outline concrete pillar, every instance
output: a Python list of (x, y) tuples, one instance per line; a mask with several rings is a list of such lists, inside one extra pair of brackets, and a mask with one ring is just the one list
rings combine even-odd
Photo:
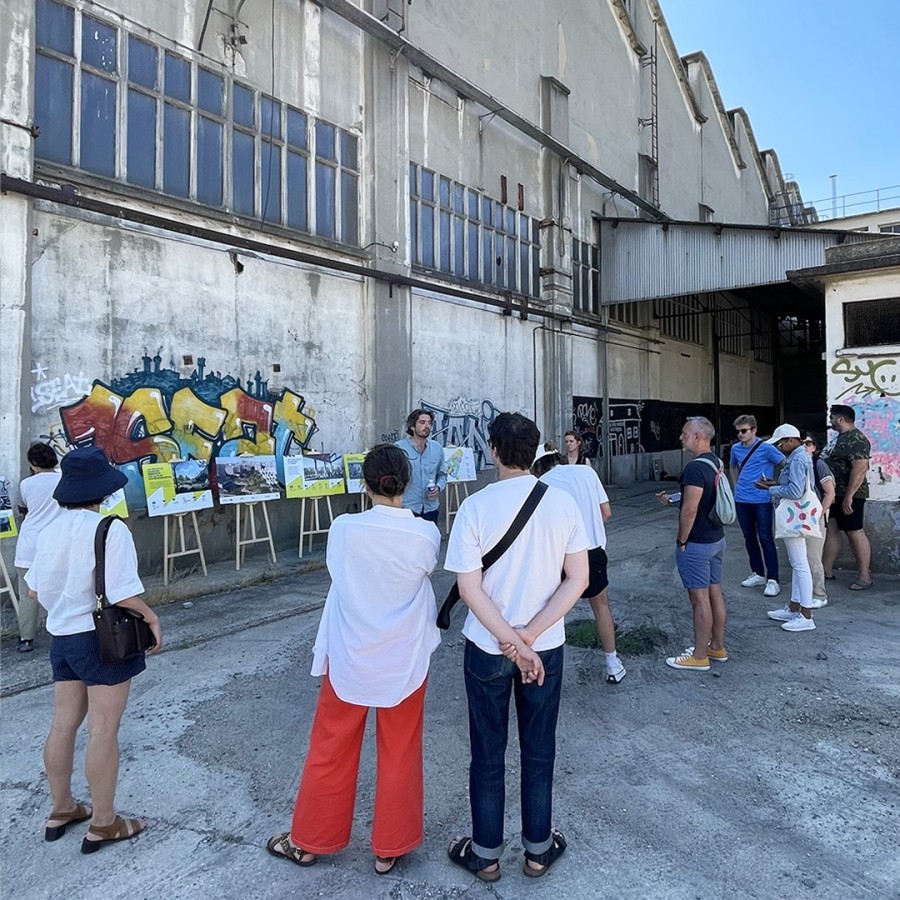
[[(31, 333), (30, 312), (30, 256), (32, 221), (32, 202), (18, 194), (0, 195), (0, 245), (3, 249), (0, 265), (0, 339), (3, 348), (0, 354), (0, 474), (7, 475), (14, 487), (25, 472), (25, 454), (30, 436), (28, 412), (30, 408)], [(33, 178), (32, 96), (34, 28), (34, 4), (23, 0), (14, 0), (0, 4), (0, 96), (0, 168), (8, 176), (29, 180)]]

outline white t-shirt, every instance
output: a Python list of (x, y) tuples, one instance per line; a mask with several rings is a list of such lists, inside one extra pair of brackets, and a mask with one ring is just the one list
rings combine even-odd
[[(514, 627), (527, 624), (546, 604), (560, 584), (565, 555), (587, 549), (589, 545), (577, 504), (569, 495), (551, 485), (514, 543), (483, 575), (483, 587), (507, 622)], [(481, 569), (481, 558), (502, 539), (536, 482), (532, 475), (522, 475), (502, 480), (488, 486), (464, 500), (460, 507), (452, 528), (445, 563), (445, 570), (460, 573), (472, 572)], [(470, 610), (462, 633), (487, 653), (500, 654), (499, 644)], [(537, 651), (553, 649), (565, 643), (564, 619), (560, 619), (541, 634), (533, 646)]]
[(23, 504), (27, 509), (27, 514), (22, 523), (17, 541), (14, 563), (16, 567), (26, 569), (30, 567), (33, 561), (38, 536), (44, 527), (60, 515), (62, 510), (53, 498), (53, 493), (61, 477), (58, 471), (38, 472), (20, 482), (20, 492)]
[[(28, 587), (37, 592), (39, 603), (47, 609), (47, 629), (50, 634), (59, 636), (94, 631), (94, 625), (91, 613), (96, 606), (94, 576), (94, 539), (97, 526), (103, 517), (92, 510), (64, 510), (39, 534), (34, 561), (26, 576)], [(117, 521), (110, 527), (106, 542), (106, 592), (111, 604), (143, 593), (144, 588), (138, 576), (137, 557), (131, 533), (123, 522)]]
[(600, 480), (592, 467), (581, 465), (556, 465), (540, 478), (543, 482), (561, 489), (573, 497), (581, 512), (590, 548), (606, 547), (606, 532), (600, 508), (601, 503), (608, 503), (608, 497)]
[(333, 522), (328, 535), (326, 560), (332, 583), (325, 603), (315, 643), (311, 675), (327, 675), (337, 695), (346, 702), (361, 706), (394, 707), (422, 685), (428, 673), (431, 652), (440, 644), (434, 591), (429, 577), (437, 562), (441, 536), (435, 524), (413, 516), (411, 510), (377, 505), (365, 512), (340, 516)]

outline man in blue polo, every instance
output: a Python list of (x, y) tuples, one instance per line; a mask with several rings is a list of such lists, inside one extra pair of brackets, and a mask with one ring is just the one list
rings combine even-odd
[(730, 463), (730, 475), (735, 488), (735, 501), (737, 517), (742, 531), (752, 573), (740, 584), (744, 587), (764, 586), (764, 596), (773, 597), (780, 594), (778, 554), (774, 538), (773, 507), (768, 493), (755, 487), (755, 482), (762, 477), (773, 480), (775, 468), (786, 460), (780, 451), (757, 436), (757, 421), (753, 415), (741, 415), (734, 422), (738, 440), (731, 448)]
[(410, 463), (411, 479), (403, 498), (403, 506), (412, 511), (414, 515), (436, 523), (438, 519), (440, 492), (446, 488), (447, 475), (443, 447), (429, 437), (433, 427), (434, 416), (431, 411), (420, 408), (412, 411), (407, 418), (406, 425), (407, 437), (396, 442), (397, 446), (404, 450)]

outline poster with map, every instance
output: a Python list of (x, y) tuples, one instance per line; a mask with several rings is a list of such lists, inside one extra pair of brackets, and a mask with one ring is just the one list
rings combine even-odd
[(476, 481), (476, 471), (474, 453), (473, 449), (468, 447), (445, 447), (444, 452), (445, 463), (448, 474), (447, 483), (455, 483)]

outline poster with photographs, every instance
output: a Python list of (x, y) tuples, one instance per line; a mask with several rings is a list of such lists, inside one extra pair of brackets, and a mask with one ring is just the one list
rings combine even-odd
[(124, 488), (115, 492), (108, 497), (101, 503), (99, 511), (101, 515), (106, 516), (112, 515), (127, 519), (129, 515)]
[(169, 463), (145, 464), (142, 468), (142, 472), (149, 516), (179, 514), (213, 507), (213, 496), (210, 484), (208, 462), (203, 460), (182, 460)]
[(362, 470), (365, 457), (365, 453), (353, 453), (351, 454), (344, 454), (343, 459), (345, 480), (348, 494), (358, 494), (364, 492), (364, 482)]
[(220, 457), (215, 460), (215, 473), (219, 502), (224, 505), (278, 500), (281, 496), (277, 472), (276, 459), (274, 455), (240, 457)]
[(473, 449), (468, 447), (445, 447), (444, 452), (445, 464), (448, 474), (448, 483), (471, 482), (476, 480), (476, 469)]
[(14, 537), (18, 534), (17, 525), (12, 507), (10, 482), (4, 475), (0, 475), (0, 538), (5, 538)]
[(284, 458), (286, 497), (313, 497), (343, 494), (345, 492), (343, 454), (338, 453), (318, 453)]

